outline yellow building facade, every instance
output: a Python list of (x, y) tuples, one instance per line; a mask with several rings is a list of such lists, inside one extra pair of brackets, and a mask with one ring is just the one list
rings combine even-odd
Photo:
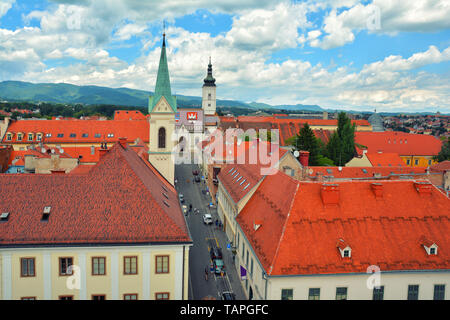
[[(89, 300), (102, 297), (106, 300), (142, 299), (147, 300), (165, 299), (176, 300), (188, 299), (188, 267), (189, 245), (150, 245), (148, 246), (127, 246), (75, 247), (53, 248), (7, 248), (0, 250), (0, 272), (1, 276), (0, 295), (0, 300), (18, 300), (25, 299), (48, 300), (58, 300), (68, 297), (74, 300)], [(72, 274), (61, 272), (64, 259), (72, 259)], [(33, 267), (26, 269), (24, 259), (33, 261)], [(99, 273), (98, 261), (104, 261), (103, 265)], [(134, 263), (126, 265), (131, 257)]]

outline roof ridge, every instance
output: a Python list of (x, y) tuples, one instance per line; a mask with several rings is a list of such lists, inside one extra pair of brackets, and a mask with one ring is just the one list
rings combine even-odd
[(276, 248), (275, 253), (269, 268), (270, 269), (268, 273), (269, 275), (272, 273), (276, 260), (277, 260), (280, 247), (283, 242), (283, 240), (290, 215), (294, 202), (297, 193), (299, 189), (300, 184), (298, 182), (296, 188), (293, 198), (292, 196), (292, 198), (289, 210), (286, 217), (285, 223), (284, 223), (280, 238)]

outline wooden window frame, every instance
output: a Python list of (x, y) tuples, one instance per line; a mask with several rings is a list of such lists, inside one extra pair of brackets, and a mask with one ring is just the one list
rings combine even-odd
[[(372, 300), (377, 300), (381, 301), (384, 300), (384, 295), (385, 291), (384, 289), (384, 285), (378, 288), (374, 287), (373, 290), (372, 296)], [(375, 295), (376, 296), (378, 297), (380, 294), (382, 299), (375, 299)], [(376, 291), (376, 290), (380, 290), (381, 291)]]
[[(123, 275), (138, 275), (138, 256), (124, 256), (123, 259)], [(136, 258), (136, 273), (126, 273), (126, 259), (129, 258)]]
[[(35, 257), (21, 257), (20, 260), (20, 272), (21, 278), (29, 278), (36, 277), (36, 261)], [(24, 260), (33, 260), (33, 275), (25, 275), (21, 272), (23, 271), (22, 264)], [(28, 270), (28, 263), (27, 265), (27, 272)]]
[[(126, 293), (128, 294), (123, 294), (123, 300), (128, 301), (138, 300), (138, 294), (136, 293)], [(126, 296), (136, 296), (136, 299), (126, 299)]]
[[(107, 274), (107, 261), (105, 256), (95, 256), (91, 257), (91, 275), (94, 276), (106, 276)], [(104, 273), (102, 274), (95, 274), (94, 271), (94, 259), (103, 259), (104, 261)]]
[(167, 131), (165, 127), (160, 127), (158, 130), (158, 141), (157, 139), (158, 145), (158, 149), (165, 149), (167, 144)]
[[(433, 300), (439, 301), (440, 300), (445, 300), (446, 286), (447, 285), (440, 283), (442, 284), (434, 284), (433, 287)], [(443, 287), (443, 291), (441, 292), (435, 292), (438, 286), (441, 287)], [(438, 293), (438, 294), (442, 293), (442, 299), (436, 299), (440, 297), (437, 297), (436, 294)]]
[[(62, 269), (61, 270), (62, 266), (62, 259), (72, 259), (72, 263), (71, 265), (72, 267), (75, 263), (74, 262), (74, 257), (60, 257), (58, 258), (59, 262), (59, 276), (61, 277), (68, 276), (72, 276), (73, 274), (73, 269), (72, 271), (69, 275), (69, 273), (63, 274), (61, 273)], [(65, 267), (68, 268), (68, 267), (69, 266)]]
[[(294, 290), (293, 288), (282, 288), (281, 291), (281, 300), (285, 301), (292, 300), (293, 300), (293, 296)], [(291, 295), (285, 295), (283, 296), (283, 291), (291, 291)], [(290, 297), (292, 299), (283, 299), (283, 297)]]
[[(155, 273), (158, 274), (169, 274), (170, 272), (170, 256), (168, 255), (156, 255), (155, 258)], [(167, 257), (167, 272), (162, 271), (158, 271), (158, 258), (164, 258)], [(163, 267), (163, 261), (162, 263), (162, 269)]]
[[(28, 139), (28, 141), (33, 141), (34, 137), (35, 136), (31, 133), (28, 133), (27, 137)], [(31, 135), (31, 140), (30, 138)]]
[[(155, 295), (155, 300), (170, 300), (170, 292), (156, 292)], [(157, 296), (160, 295), (164, 295), (162, 294), (167, 294), (167, 298), (162, 298), (158, 299)]]
[[(348, 298), (348, 287), (336, 287), (336, 295), (335, 299), (338, 300), (347, 300)], [(345, 289), (345, 299), (338, 299), (338, 295), (340, 297), (344, 295), (342, 293), (338, 293), (338, 289)]]

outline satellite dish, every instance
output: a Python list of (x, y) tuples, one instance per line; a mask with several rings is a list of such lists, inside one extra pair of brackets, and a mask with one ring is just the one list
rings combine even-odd
[(299, 151), (295, 150), (297, 151), (294, 151), (294, 155), (295, 157), (299, 157)]

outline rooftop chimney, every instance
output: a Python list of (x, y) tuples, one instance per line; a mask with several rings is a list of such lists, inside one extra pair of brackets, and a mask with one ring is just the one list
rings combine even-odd
[(339, 203), (339, 185), (335, 184), (322, 184), (321, 189), (321, 195), (324, 205), (338, 205)]
[(309, 151), (299, 151), (299, 160), (303, 167), (307, 167), (309, 162)]
[(419, 194), (431, 194), (432, 187), (431, 183), (424, 181), (417, 181), (413, 183), (416, 189)]
[(380, 199), (383, 198), (383, 185), (380, 183), (371, 183), (371, 188), (375, 195), (376, 199)]

